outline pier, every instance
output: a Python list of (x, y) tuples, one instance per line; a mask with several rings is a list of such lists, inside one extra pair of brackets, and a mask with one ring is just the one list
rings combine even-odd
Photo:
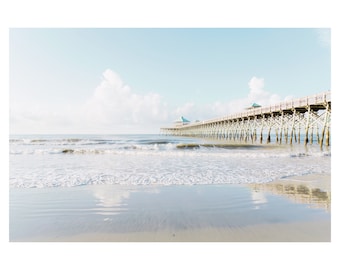
[(171, 127), (167, 127), (161, 128), (161, 133), (167, 135), (196, 137), (218, 139), (229, 141), (268, 143), (275, 142), (279, 144), (286, 143), (300, 143), (309, 144), (318, 143), (321, 147), (330, 145), (331, 113), (331, 91), (325, 92), (301, 98), (283, 102), (267, 107), (254, 107), (242, 112), (221, 117), (199, 122), (177, 124)]

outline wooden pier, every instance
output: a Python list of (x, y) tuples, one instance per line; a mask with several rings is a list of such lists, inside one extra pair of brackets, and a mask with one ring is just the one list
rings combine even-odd
[(179, 136), (187, 136), (246, 142), (250, 142), (269, 143), (273, 141), (280, 144), (285, 143), (300, 143), (302, 139), (305, 144), (318, 143), (321, 147), (330, 145), (331, 111), (331, 91), (325, 92), (294, 100), (279, 103), (269, 107), (251, 108), (246, 111), (218, 118), (197, 122), (169, 127), (161, 128), (161, 133), (166, 135)]

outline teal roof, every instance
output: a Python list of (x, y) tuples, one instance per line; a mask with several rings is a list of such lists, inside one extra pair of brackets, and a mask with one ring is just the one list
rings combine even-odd
[(191, 122), (182, 116), (177, 120), (175, 122), (187, 123), (189, 123)]
[(186, 123), (190, 122), (190, 121), (186, 119), (182, 116), (181, 117), (181, 121), (184, 122), (188, 122)]
[(253, 107), (260, 107), (262, 106), (256, 103), (254, 103), (250, 106)]

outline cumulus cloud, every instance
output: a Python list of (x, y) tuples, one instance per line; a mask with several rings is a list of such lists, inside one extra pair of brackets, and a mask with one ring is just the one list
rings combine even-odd
[(264, 78), (260, 78), (253, 76), (248, 83), (249, 91), (246, 97), (219, 104), (214, 104), (213, 108), (217, 111), (223, 111), (227, 114), (240, 112), (254, 103), (260, 104), (263, 107), (278, 103), (282, 101), (282, 98), (278, 95), (265, 90), (264, 88), (265, 84)]
[(192, 103), (188, 103), (176, 109), (177, 112), (180, 112), (188, 117), (195, 116), (192, 118), (203, 120), (230, 114), (244, 111), (248, 107), (255, 102), (263, 106), (267, 106), (278, 103), (282, 101), (281, 97), (278, 95), (265, 90), (264, 87), (265, 86), (264, 79), (253, 76), (248, 83), (249, 91), (246, 97), (229, 101), (217, 101), (213, 103), (207, 105), (202, 108)]
[(181, 116), (183, 116), (193, 121), (198, 120), (205, 120), (242, 111), (254, 102), (263, 106), (267, 106), (282, 101), (280, 97), (265, 90), (265, 83), (263, 78), (253, 77), (248, 82), (249, 91), (246, 97), (229, 101), (218, 101), (204, 105), (198, 105), (192, 102), (187, 102), (180, 106), (176, 107), (168, 107), (159, 94), (155, 93), (138, 94), (131, 89), (129, 85), (125, 83), (117, 73), (108, 68), (103, 74), (99, 84), (84, 103), (76, 105), (72, 104), (55, 107), (48, 107), (50, 104), (27, 104), (28, 106), (21, 106), (17, 104), (12, 106), (10, 116), (10, 129), (11, 133), (157, 133), (160, 127), (169, 125)]
[(103, 74), (102, 80), (99, 86), (95, 90), (93, 94), (82, 108), (82, 110), (88, 122), (96, 123), (98, 125), (110, 125), (118, 127), (128, 126), (137, 126), (157, 124), (166, 120), (168, 116), (167, 111), (167, 107), (159, 94), (154, 93), (150, 93), (143, 95), (139, 95), (133, 92), (129, 86), (123, 82), (119, 75), (108, 68)]
[(49, 107), (42, 104), (26, 104), (26, 106), (22, 106), (12, 103), (11, 118), (11, 132), (14, 133), (118, 133), (134, 133), (157, 132), (161, 123), (168, 123), (168, 117), (167, 105), (163, 102), (162, 98), (159, 94), (151, 93), (140, 95), (133, 92), (129, 85), (125, 84), (119, 75), (108, 68), (102, 75), (101, 81), (92, 94), (83, 104), (74, 105), (67, 105), (62, 104), (57, 107)]
[(247, 102), (249, 103), (253, 103), (255, 102), (263, 106), (266, 106), (277, 103), (281, 101), (281, 97), (276, 94), (273, 94), (269, 92), (264, 90), (264, 79), (262, 78), (258, 78), (254, 76), (255, 77), (252, 77), (248, 84), (250, 91), (247, 98)]

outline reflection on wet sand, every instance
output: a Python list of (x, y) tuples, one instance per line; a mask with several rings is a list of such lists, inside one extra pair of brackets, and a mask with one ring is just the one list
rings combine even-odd
[(93, 189), (93, 194), (94, 196), (97, 200), (96, 204), (99, 206), (104, 207), (116, 207), (120, 206), (125, 205), (124, 200), (128, 199), (130, 197), (130, 193), (135, 191), (133, 190), (120, 190), (122, 189), (112, 190), (108, 189), (102, 186), (94, 186)]
[[(116, 189), (113, 185), (110, 189), (105, 185), (98, 185), (92, 187), (93, 195), (95, 199), (96, 208), (97, 212), (95, 213), (102, 215), (114, 215), (119, 214), (125, 211), (128, 211), (128, 201), (132, 193), (141, 192), (141, 189), (130, 187), (126, 187), (118, 186)], [(159, 193), (158, 189), (153, 188), (151, 189), (142, 189), (144, 193)]]
[[(10, 241), (174, 241), (330, 241), (330, 192), (321, 185), (316, 185), (314, 181), (286, 180), (264, 184), (254, 184), (250, 187), (242, 185), (232, 185), (152, 186), (145, 187), (141, 186), (98, 185), (75, 188), (13, 189), (10, 194)], [(319, 209), (310, 209), (304, 205), (295, 205), (291, 200), (283, 200), (276, 194), (287, 196), (296, 202), (323, 207)]]
[(258, 189), (253, 189), (252, 192), (251, 197), (253, 205), (254, 203), (255, 209), (260, 209), (260, 206), (263, 204), (267, 203), (267, 199), (265, 195), (265, 192), (261, 191)]
[[(273, 194), (280, 195), (287, 197), (297, 203), (309, 204), (312, 207), (323, 208), (328, 211), (332, 210), (331, 209), (331, 200), (330, 179), (322, 179), (322, 181), (327, 181), (330, 183), (321, 182), (321, 180), (312, 180), (307, 177), (300, 177), (303, 179), (289, 179), (271, 182), (269, 183), (254, 184), (250, 184), (250, 186), (254, 192), (269, 192)], [(322, 188), (319, 187), (322, 186)]]
[(130, 193), (135, 191), (131, 190), (124, 190), (118, 189), (117, 191), (108, 189), (102, 186), (98, 185), (93, 187), (93, 194), (95, 198), (97, 209), (97, 214), (106, 215), (113, 215), (118, 214), (126, 210), (126, 205), (125, 201), (130, 197)]

